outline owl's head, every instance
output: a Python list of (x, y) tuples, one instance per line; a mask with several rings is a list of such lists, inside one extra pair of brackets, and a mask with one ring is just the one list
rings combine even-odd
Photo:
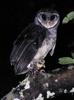
[(58, 25), (60, 18), (59, 14), (55, 11), (45, 10), (40, 10), (37, 14), (35, 18), (35, 24), (46, 28), (48, 29)]

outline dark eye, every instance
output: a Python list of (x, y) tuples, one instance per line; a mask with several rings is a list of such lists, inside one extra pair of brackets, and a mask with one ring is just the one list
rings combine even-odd
[(50, 18), (51, 21), (55, 19), (55, 15), (52, 15)]
[(46, 15), (44, 14), (42, 14), (42, 19), (45, 20), (46, 20)]

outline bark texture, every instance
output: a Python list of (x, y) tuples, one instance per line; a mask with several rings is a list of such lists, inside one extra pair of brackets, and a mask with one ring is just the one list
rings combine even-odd
[(73, 93), (74, 91), (74, 66), (70, 66), (66, 68), (58, 68), (54, 70), (53, 70), (49, 73), (38, 71), (32, 74), (30, 72), (29, 74), (18, 86), (14, 88), (5, 96), (0, 100), (45, 100), (55, 97), (57, 95), (59, 95), (63, 93)]

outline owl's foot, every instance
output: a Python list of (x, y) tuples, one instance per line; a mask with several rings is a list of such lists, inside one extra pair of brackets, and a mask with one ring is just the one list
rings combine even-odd
[(35, 72), (40, 71), (44, 69), (45, 67), (45, 60), (41, 59), (37, 60), (34, 59), (32, 63), (30, 65), (28, 69), (29, 69), (29, 72), (37, 73)]
[(38, 70), (42, 68), (45, 68), (45, 60), (44, 59), (40, 59), (40, 60), (36, 62), (36, 65)]
[(39, 72), (43, 75), (45, 74), (45, 69), (44, 71), (45, 65), (45, 60), (41, 59), (37, 60), (34, 59), (32, 63), (30, 65), (28, 74), (29, 76), (33, 75), (33, 76)]

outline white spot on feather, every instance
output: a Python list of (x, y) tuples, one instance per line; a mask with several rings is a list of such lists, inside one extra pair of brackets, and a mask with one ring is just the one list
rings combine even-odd
[(54, 96), (56, 94), (53, 92), (47, 91), (47, 99)]

